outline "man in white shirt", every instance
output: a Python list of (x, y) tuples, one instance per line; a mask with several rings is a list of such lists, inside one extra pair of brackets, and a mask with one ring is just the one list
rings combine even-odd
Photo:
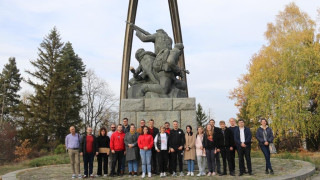
[(251, 141), (252, 135), (250, 130), (251, 129), (244, 126), (244, 120), (239, 118), (238, 123), (239, 128), (236, 128), (234, 133), (234, 139), (237, 147), (239, 159), (239, 167), (240, 171), (239, 176), (241, 176), (245, 173), (244, 158), (245, 156), (247, 165), (249, 175), (252, 175), (252, 170), (250, 153), (251, 149)]

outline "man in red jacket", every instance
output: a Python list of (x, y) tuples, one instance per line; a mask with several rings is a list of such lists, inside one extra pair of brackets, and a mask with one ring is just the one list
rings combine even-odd
[(114, 176), (115, 174), (115, 167), (117, 162), (118, 162), (117, 175), (119, 176), (121, 175), (120, 171), (121, 167), (122, 159), (124, 156), (125, 152), (125, 148), (124, 139), (125, 135), (122, 130), (122, 126), (120, 123), (117, 127), (117, 131), (112, 134), (110, 142), (110, 146), (111, 152), (113, 155), (112, 161), (112, 165), (111, 176)]

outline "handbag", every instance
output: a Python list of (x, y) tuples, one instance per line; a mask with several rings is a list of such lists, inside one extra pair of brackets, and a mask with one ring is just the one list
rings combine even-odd
[(109, 155), (110, 151), (110, 148), (99, 148), (99, 153), (105, 153)]
[(276, 154), (277, 152), (276, 148), (275, 147), (274, 143), (269, 143), (269, 149), (271, 154)]

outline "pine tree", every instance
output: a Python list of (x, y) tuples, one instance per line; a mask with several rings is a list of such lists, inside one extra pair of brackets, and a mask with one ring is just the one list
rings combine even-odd
[(85, 75), (85, 66), (84, 66), (81, 58), (76, 55), (70, 42), (67, 42), (61, 51), (62, 55), (60, 60), (56, 66), (56, 74), (55, 78), (57, 83), (56, 84), (56, 91), (54, 92), (55, 100), (55, 111), (54, 115), (56, 132), (56, 137), (58, 141), (62, 144), (70, 126), (79, 126), (81, 123), (81, 119), (79, 114), (82, 107), (81, 103), (82, 89), (82, 79)]
[(15, 114), (16, 116), (18, 109), (19, 108), (17, 108), (20, 102), (19, 98), (20, 98), (18, 92), (21, 88), (20, 83), (22, 79), (20, 75), (19, 70), (16, 65), (16, 62), (14, 57), (10, 57), (12, 58), (9, 58), (9, 63), (5, 65), (3, 70), (1, 74), (0, 75), (0, 113), (1, 123), (5, 121), (9, 122), (13, 122)]
[(208, 118), (203, 109), (200, 103), (198, 103), (197, 106), (196, 114), (198, 126), (205, 126), (208, 121)]
[(39, 148), (49, 144), (48, 142), (55, 139), (55, 124), (54, 120), (56, 111), (54, 110), (55, 102), (55, 93), (57, 84), (56, 71), (56, 66), (61, 57), (61, 52), (63, 45), (61, 41), (60, 35), (55, 27), (53, 28), (47, 37), (46, 36), (38, 49), (39, 51), (39, 57), (36, 61), (31, 61), (32, 65), (35, 67), (36, 71), (34, 72), (27, 71), (32, 77), (37, 79), (37, 81), (33, 81), (29, 79), (27, 82), (34, 87), (35, 91), (35, 95), (30, 97), (30, 104), (26, 111), (26, 116), (29, 127), (27, 129), (33, 130), (33, 132), (25, 132), (26, 136), (31, 136), (35, 139), (28, 138), (31, 139), (33, 144), (37, 144)]

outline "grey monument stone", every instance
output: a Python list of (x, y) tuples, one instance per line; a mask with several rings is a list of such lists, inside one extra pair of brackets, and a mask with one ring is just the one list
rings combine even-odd
[(147, 121), (151, 119), (153, 119), (157, 128), (159, 128), (159, 126), (163, 125), (166, 121), (170, 122), (171, 125), (173, 121), (176, 120), (177, 120), (179, 123), (181, 118), (180, 113), (180, 111), (148, 111), (146, 112), (137, 112), (137, 117), (138, 121), (142, 119), (146, 120)]
[(196, 111), (194, 110), (183, 110), (185, 111), (181, 111), (181, 127), (184, 131), (187, 125), (191, 125), (192, 126), (194, 130), (192, 131), (196, 132), (197, 125), (196, 116)]
[(137, 124), (136, 112), (121, 112), (120, 115), (120, 120), (122, 120), (124, 118), (128, 118), (128, 123), (130, 124), (132, 123)]
[(173, 101), (173, 110), (194, 110), (196, 108), (195, 105), (195, 98), (174, 98)]
[[(124, 109), (121, 108), (120, 113), (120, 117), (121, 121), (124, 117), (128, 117), (130, 123), (134, 123), (138, 125), (140, 120), (143, 119), (147, 121), (151, 119), (155, 120), (155, 126), (158, 127), (162, 125), (168, 121), (171, 125), (175, 119), (178, 121), (181, 128), (185, 129), (185, 125), (190, 125), (195, 128), (197, 127), (196, 117), (196, 113), (195, 98), (156, 98), (148, 99), (125, 99), (121, 100), (121, 105)], [(137, 105), (134, 109), (135, 103), (137, 103)], [(174, 105), (176, 107), (174, 110)]]
[(171, 98), (153, 98), (151, 99), (145, 99), (145, 110), (148, 111), (171, 111), (172, 109), (172, 105), (173, 99)]
[(143, 111), (144, 109), (144, 100), (142, 99), (125, 99), (121, 100), (121, 110), (122, 112), (126, 112), (135, 111), (133, 112), (139, 111)]

